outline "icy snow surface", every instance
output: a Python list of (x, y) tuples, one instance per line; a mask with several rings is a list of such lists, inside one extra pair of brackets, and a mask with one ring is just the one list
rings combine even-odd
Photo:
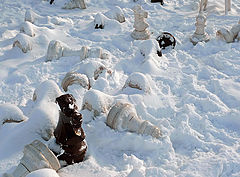
[[(38, 104), (32, 100), (34, 91), (43, 81), (54, 80), (60, 88), (62, 80), (68, 71), (81, 71), (92, 72), (93, 68), (83, 63), (97, 62), (111, 70), (111, 74), (103, 71), (96, 80), (93, 73), (88, 74), (92, 88), (109, 95), (113, 98), (127, 101), (134, 105), (138, 114), (141, 118), (149, 121), (159, 127), (163, 133), (163, 137), (159, 139), (128, 132), (118, 132), (111, 129), (105, 124), (107, 113), (102, 113), (96, 117), (88, 110), (81, 110), (83, 98), (87, 90), (78, 85), (70, 85), (67, 92), (74, 95), (84, 120), (83, 127), (88, 145), (86, 161), (62, 168), (56, 173), (61, 177), (76, 177), (80, 176), (91, 177), (139, 177), (143, 176), (154, 177), (158, 176), (197, 177), (220, 177), (240, 176), (240, 42), (226, 43), (216, 38), (215, 32), (222, 27), (229, 28), (238, 23), (240, 16), (240, 0), (232, 0), (232, 10), (228, 16), (224, 15), (224, 0), (209, 0), (206, 14), (207, 20), (206, 32), (210, 35), (211, 39), (208, 43), (199, 43), (194, 47), (189, 39), (195, 30), (195, 19), (198, 12), (197, 5), (199, 1), (195, 0), (164, 0), (164, 7), (157, 3), (150, 3), (150, 0), (139, 0), (135, 2), (131, 0), (85, 0), (87, 9), (77, 9), (67, 10), (61, 8), (68, 0), (56, 0), (52, 6), (48, 1), (36, 0), (0, 0), (0, 104), (11, 104), (19, 107), (17, 115), (24, 117), (26, 121), (19, 123), (0, 123), (0, 176), (5, 172), (10, 173), (14, 171), (22, 156), (24, 145), (31, 143), (36, 138), (46, 144), (50, 143), (40, 137), (39, 130), (45, 129), (46, 123), (52, 122), (51, 126), (55, 125), (58, 119), (54, 103)], [(134, 16), (132, 9), (136, 4), (140, 4), (149, 14), (147, 21), (152, 34), (150, 39), (154, 39), (162, 32), (167, 31), (174, 35), (177, 41), (176, 49), (163, 51), (163, 56), (159, 57), (154, 53), (149, 53), (148, 58), (141, 55), (142, 41), (132, 40), (131, 35), (133, 30)], [(93, 47), (100, 47), (109, 53), (109, 59), (87, 58), (83, 61), (78, 56), (61, 57), (57, 60), (46, 62), (47, 47), (51, 40), (57, 40), (74, 49), (79, 49), (83, 46)], [(31, 41), (31, 49), (24, 54), (18, 46), (12, 47), (13, 43), (24, 24), (25, 11), (31, 12), (34, 24), (28, 26), (28, 31), (34, 31), (35, 35), (26, 37)], [(97, 13), (104, 14), (118, 5), (124, 14), (126, 21), (121, 23), (114, 19), (106, 19), (104, 29), (94, 29), (94, 19)], [(150, 93), (130, 87), (122, 89), (128, 77), (135, 72), (143, 73), (149, 81)], [(28, 176), (38, 176), (37, 172)]]

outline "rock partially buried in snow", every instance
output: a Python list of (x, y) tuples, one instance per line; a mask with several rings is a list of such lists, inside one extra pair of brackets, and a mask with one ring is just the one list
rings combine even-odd
[(26, 53), (31, 50), (32, 50), (32, 42), (30, 36), (27, 35), (22, 33), (19, 33), (15, 38), (13, 43), (13, 47), (19, 47), (22, 51), (22, 52)]
[(15, 105), (11, 104), (0, 104), (0, 126), (6, 123), (18, 123), (24, 121), (28, 120), (27, 119), (26, 115), (25, 117), (22, 111)]
[(53, 40), (54, 41), (50, 41), (50, 43), (49, 43), (47, 52), (46, 61), (50, 61), (53, 60), (58, 59), (63, 56), (63, 52), (64, 48), (63, 44), (59, 41)]
[(239, 42), (240, 30), (240, 24), (236, 24), (238, 25), (234, 25), (230, 30), (223, 28), (219, 30), (216, 32), (216, 36), (221, 39), (222, 39), (228, 43), (234, 42), (236, 38)]
[(140, 44), (139, 48), (142, 55), (146, 58), (147, 58), (151, 55), (157, 54), (160, 58), (162, 56), (161, 49), (159, 46), (157, 41), (152, 39), (148, 39), (150, 40), (145, 40)]
[(95, 29), (104, 29), (105, 23), (105, 19), (106, 17), (101, 13), (97, 13), (94, 20), (94, 25)]
[(34, 37), (35, 36), (34, 27), (33, 28), (34, 25), (28, 21), (26, 21), (21, 25), (20, 32), (21, 32), (31, 37)]
[(148, 121), (144, 120), (143, 120), (139, 117), (137, 115), (135, 108), (129, 103), (119, 101), (111, 108), (107, 116), (107, 122), (106, 120), (107, 125), (113, 129), (120, 131), (127, 131), (134, 132), (138, 134), (149, 135), (155, 138), (159, 138), (161, 137), (161, 133), (159, 128)]
[(43, 82), (35, 89), (33, 96), (33, 101), (39, 102), (43, 101), (48, 102), (55, 102), (55, 99), (62, 94), (61, 90), (60, 89), (56, 83), (52, 80), (47, 80)]
[(62, 57), (76, 56), (80, 56), (81, 61), (82, 60), (88, 58), (95, 58), (108, 59), (109, 55), (100, 48), (99, 47), (95, 48), (89, 48), (86, 46), (84, 46), (80, 49), (72, 49), (62, 42), (57, 40), (53, 40), (49, 42), (46, 58), (46, 61), (58, 60), (59, 59)]
[(112, 9), (105, 13), (106, 16), (111, 19), (114, 19), (121, 23), (125, 22), (125, 18), (124, 14), (122, 10), (119, 6), (116, 6), (112, 8)]
[(77, 8), (86, 9), (85, 1), (83, 0), (70, 0), (69, 2), (65, 3), (63, 7), (61, 8), (66, 9), (72, 9)]
[(35, 21), (38, 15), (31, 10), (27, 10), (25, 13), (25, 21), (27, 21), (34, 24)]
[(144, 74), (137, 72), (135, 72), (130, 75), (126, 81), (124, 87), (123, 85), (123, 89), (127, 87), (129, 87), (137, 89), (142, 90), (146, 93), (150, 93), (151, 92), (151, 88), (148, 80)]
[(73, 84), (78, 84), (84, 88), (86, 89), (90, 89), (90, 85), (88, 77), (84, 74), (82, 74), (74, 72), (68, 72), (62, 81), (61, 85), (64, 91), (67, 91), (68, 90), (68, 86), (72, 85)]
[(37, 140), (36, 140), (29, 144), (24, 147), (24, 155), (20, 161), (20, 163), (12, 174), (4, 174), (4, 177), (24, 177), (30, 173), (36, 170), (47, 168), (57, 170), (60, 168), (60, 164), (57, 158), (53, 153), (46, 145), (41, 142)]
[(85, 94), (83, 100), (82, 109), (87, 109), (94, 112), (94, 116), (98, 116), (102, 113), (107, 113), (111, 107), (114, 101), (114, 98), (109, 95), (106, 94), (102, 92), (97, 90), (91, 89)]
[(49, 80), (42, 82), (35, 90), (33, 96), (33, 100), (36, 104), (30, 115), (29, 123), (34, 127), (36, 133), (37, 133), (45, 140), (49, 140), (53, 135), (54, 130), (57, 124), (59, 113), (57, 105), (55, 102), (56, 98), (62, 94), (61, 90), (55, 82), (51, 80)]

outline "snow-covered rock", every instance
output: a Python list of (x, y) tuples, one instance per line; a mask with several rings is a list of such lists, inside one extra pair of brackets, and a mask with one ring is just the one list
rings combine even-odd
[(132, 73), (128, 78), (125, 83), (123, 87), (123, 89), (127, 87), (135, 88), (141, 90), (142, 90), (146, 93), (150, 93), (151, 91), (150, 83), (149, 82), (147, 78), (144, 74), (137, 72), (133, 73)]
[(111, 19), (114, 19), (121, 23), (125, 22), (125, 17), (123, 11), (119, 6), (116, 6), (114, 7), (105, 13), (106, 16)]
[(73, 84), (78, 84), (84, 88), (86, 89), (90, 89), (90, 85), (89, 80), (86, 75), (74, 72), (68, 72), (65, 76), (63, 80), (62, 81), (61, 85), (64, 91), (67, 91), (68, 90), (68, 86), (72, 85)]
[(24, 121), (26, 121), (28, 119), (23, 113), (16, 105), (10, 104), (0, 104), (0, 126), (6, 123), (11, 123), (13, 122), (18, 123)]
[(31, 50), (32, 50), (32, 41), (31, 37), (25, 34), (21, 33), (19, 33), (15, 38), (13, 43), (13, 47), (19, 47), (22, 51), (22, 52), (26, 53)]
[(102, 113), (107, 113), (113, 104), (114, 103), (114, 99), (113, 97), (102, 92), (97, 90), (92, 89), (85, 93), (83, 100), (82, 109), (87, 109), (94, 112), (94, 116), (97, 116), (101, 114)]
[(33, 101), (40, 102), (42, 101), (47, 102), (55, 102), (55, 99), (61, 95), (62, 93), (58, 85), (52, 80), (47, 80), (43, 82), (35, 89), (33, 96)]
[(83, 0), (70, 0), (69, 2), (65, 3), (63, 7), (61, 8), (66, 9), (72, 9), (77, 8), (86, 9), (85, 1)]
[(98, 28), (103, 29), (104, 29), (105, 24), (105, 20), (106, 18), (102, 13), (98, 13), (95, 15), (94, 24), (95, 29), (100, 29)]
[(21, 32), (25, 34), (31, 36), (29, 37), (34, 37), (35, 36), (34, 25), (28, 21), (26, 21), (21, 25), (20, 32)]
[(124, 130), (137, 133), (140, 134), (149, 135), (154, 137), (158, 139), (161, 135), (160, 129), (148, 121), (145, 121), (138, 117), (135, 108), (129, 103), (119, 101), (111, 108), (108, 114), (106, 124), (110, 127), (116, 130), (120, 131), (124, 131)]

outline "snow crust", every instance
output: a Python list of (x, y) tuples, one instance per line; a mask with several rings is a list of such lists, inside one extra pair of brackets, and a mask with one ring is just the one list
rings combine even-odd
[[(199, 1), (186, 0), (176, 1), (165, 0), (163, 6), (158, 3), (152, 3), (148, 0), (131, 1), (127, 0), (85, 0), (87, 9), (61, 9), (68, 0), (57, 0), (51, 5), (46, 1), (19, 0), (17, 1), (5, 0), (0, 3), (1, 14), (0, 26), (0, 177), (4, 173), (12, 173), (18, 164), (23, 154), (24, 146), (37, 139), (48, 145), (53, 137), (53, 132), (58, 120), (58, 113), (59, 109), (54, 100), (56, 96), (65, 92), (59, 87), (66, 74), (72, 71), (87, 75), (91, 86), (90, 90), (75, 84), (68, 87), (67, 93), (73, 94), (77, 101), (79, 109), (83, 116), (83, 128), (85, 132), (88, 146), (86, 161), (61, 168), (58, 172), (47, 169), (34, 172), (30, 175), (37, 176), (41, 175), (48, 176), (72, 177), (83, 176), (90, 177), (94, 176), (117, 177), (123, 176), (136, 177), (146, 176), (181, 177), (215, 177), (219, 176), (226, 177), (240, 176), (240, 53), (240, 42), (236, 40), (230, 44), (216, 38), (216, 32), (222, 28), (230, 29), (239, 22), (240, 6), (240, 0), (232, 0), (232, 10), (228, 15), (224, 15), (224, 1), (209, 0), (205, 14), (207, 18), (206, 31), (210, 37), (210, 42), (200, 42), (193, 46), (189, 39), (195, 31), (195, 20), (198, 13), (198, 7)], [(135, 108), (138, 116), (159, 127), (163, 135), (158, 139), (125, 131), (121, 132), (112, 129), (105, 124), (108, 111), (117, 100), (121, 100), (131, 103)], [(82, 59), (76, 55), (64, 55), (58, 60), (46, 61), (48, 45), (52, 40), (60, 41), (73, 49), (81, 49), (83, 45), (93, 49), (99, 48), (107, 52), (109, 56), (104, 59), (90, 55)], [(146, 20), (151, 34), (150, 40), (145, 41), (135, 40), (130, 36), (133, 30), (134, 16), (132, 9), (137, 3), (150, 15)], [(159, 57), (156, 52), (158, 48), (155, 39), (163, 30), (173, 34), (177, 42), (175, 49), (162, 51), (163, 56)], [(138, 83), (146, 90), (152, 90), (146, 94), (143, 90), (130, 87), (122, 89), (129, 78)], [(94, 20), (98, 12), (104, 16), (104, 29), (95, 29)], [(117, 12), (125, 15), (125, 23), (119, 23), (116, 19)], [(8, 117), (15, 118), (16, 122), (2, 124)], [(85, 102), (91, 105), (93, 109), (82, 109)], [(34, 92), (37, 98), (33, 102)]]

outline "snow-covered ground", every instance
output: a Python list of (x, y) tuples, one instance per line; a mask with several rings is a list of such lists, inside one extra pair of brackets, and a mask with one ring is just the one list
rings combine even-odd
[[(67, 10), (61, 8), (66, 0), (56, 0), (52, 6), (47, 1), (37, 0), (0, 0), (0, 139), (0, 174), (13, 172), (21, 159), (24, 146), (37, 139), (48, 145), (48, 137), (42, 136), (46, 129), (57, 124), (58, 116), (53, 103), (39, 101), (41, 93), (36, 102), (32, 100), (34, 91), (43, 81), (52, 80), (62, 89), (58, 92), (64, 92), (60, 85), (67, 72), (74, 71), (87, 75), (92, 86), (90, 90), (97, 90), (108, 95), (115, 100), (122, 99), (134, 105), (138, 114), (142, 119), (147, 120), (159, 127), (163, 134), (161, 138), (157, 139), (128, 132), (117, 132), (106, 125), (107, 112), (94, 117), (94, 113), (87, 110), (81, 110), (84, 95), (90, 91), (76, 84), (69, 86), (67, 93), (73, 94), (76, 99), (84, 120), (83, 128), (85, 132), (88, 146), (86, 161), (62, 168), (57, 172), (60, 177), (94, 176), (117, 176), (142, 177), (140, 176), (219, 177), (240, 176), (240, 42), (226, 43), (216, 38), (216, 31), (223, 27), (230, 28), (240, 20), (240, 0), (232, 0), (232, 10), (228, 15), (224, 15), (224, 0), (217, 1), (213, 0), (208, 0), (206, 31), (212, 39), (206, 43), (199, 43), (194, 47), (189, 39), (195, 30), (195, 21), (198, 10), (197, 6), (198, 0), (165, 0), (164, 7), (157, 3), (150, 3), (150, 0), (140, 0), (136, 2), (129, 0), (86, 0), (87, 9), (79, 9)], [(142, 48), (148, 50), (147, 42), (133, 40), (131, 34), (133, 30), (134, 16), (132, 9), (136, 4), (140, 4), (148, 13), (149, 29), (151, 33), (151, 39), (155, 39), (159, 33), (166, 31), (172, 33), (177, 40), (176, 49), (163, 51), (162, 58), (151, 52), (144, 56), (140, 53)], [(91, 48), (100, 47), (109, 55), (108, 59), (94, 58), (90, 57), (81, 61), (79, 56), (60, 57), (60, 59), (46, 62), (46, 57), (48, 45), (51, 40), (58, 40), (73, 49), (81, 49), (82, 45)], [(25, 17), (25, 12), (31, 10), (35, 15), (35, 22), (31, 26), (33, 37), (24, 35), (33, 49), (25, 53), (17, 47), (12, 47), (15, 40), (23, 35), (20, 31)], [(123, 23), (107, 17), (104, 29), (94, 29), (94, 18), (97, 13), (107, 14), (116, 6), (120, 6), (127, 20)], [(129, 76), (135, 75), (140, 76), (142, 90), (123, 86)], [(93, 71), (96, 66), (102, 66), (106, 68), (95, 81)], [(26, 121), (19, 123), (2, 123), (9, 118)], [(49, 170), (45, 170), (43, 174), (51, 174)], [(47, 89), (43, 86), (40, 91)]]

